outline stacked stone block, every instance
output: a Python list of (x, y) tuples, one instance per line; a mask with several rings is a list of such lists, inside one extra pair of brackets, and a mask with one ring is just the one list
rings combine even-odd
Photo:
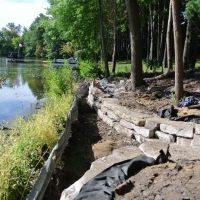
[(141, 113), (141, 111), (135, 110), (131, 110), (125, 107), (120, 105), (117, 98), (112, 98), (112, 96), (107, 93), (106, 94), (92, 84), (89, 88), (89, 94), (87, 99), (90, 106), (94, 108), (97, 112), (100, 118), (106, 123), (110, 126), (114, 128), (118, 133), (126, 137), (132, 138), (137, 140), (138, 142), (142, 143), (146, 141), (156, 140), (160, 140), (171, 143), (176, 143), (180, 145), (189, 146), (200, 146), (200, 124), (197, 124), (189, 122), (171, 121), (167, 119), (160, 118), (160, 117), (155, 115), (151, 116), (149, 114)]

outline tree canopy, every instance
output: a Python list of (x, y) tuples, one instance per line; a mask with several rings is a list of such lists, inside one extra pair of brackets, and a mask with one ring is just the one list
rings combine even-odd
[[(93, 0), (89, 1), (83, 0), (48, 0), (50, 5), (47, 11), (46, 15), (42, 14), (35, 18), (29, 29), (10, 23), (0, 31), (0, 55), (5, 56), (7, 52), (16, 50), (19, 42), (23, 42), (23, 53), (26, 56), (54, 59), (52, 58), (66, 58), (70, 56), (74, 56), (81, 60), (96, 63), (92, 66), (100, 65), (104, 66), (105, 76), (109, 76), (110, 72), (108, 65), (108, 61), (112, 61), (112, 73), (115, 73), (117, 60), (128, 60), (132, 59), (132, 68), (133, 88), (141, 84), (142, 76), (141, 72), (145, 73), (141, 63), (142, 58), (147, 65), (147, 70), (152, 70), (160, 66), (172, 68), (170, 63), (175, 55), (175, 43), (168, 41), (174, 41), (172, 31), (174, 31), (172, 25), (170, 9), (170, 0), (133, 0), (139, 8), (133, 12), (134, 6), (130, 10), (127, 6), (130, 1), (114, 0)], [(184, 69), (194, 68), (198, 54), (200, 42), (199, 38), (200, 30), (200, 16), (199, 12), (200, 6), (200, 0), (178, 0), (177, 5), (181, 7), (177, 16), (181, 17), (178, 22), (181, 26), (182, 41), (184, 41), (184, 45), (180, 48), (183, 53)], [(141, 55), (137, 54), (138, 50), (134, 50), (137, 45), (139, 50), (141, 46)], [(140, 44), (134, 43), (136, 37), (140, 38)], [(134, 12), (137, 17), (130, 18), (129, 14)], [(139, 34), (137, 37), (134, 33), (137, 28)]]

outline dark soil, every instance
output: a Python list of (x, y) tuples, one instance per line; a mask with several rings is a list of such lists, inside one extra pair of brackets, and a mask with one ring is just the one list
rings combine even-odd
[(97, 159), (104, 156), (111, 154), (113, 150), (123, 146), (130, 145), (138, 146), (140, 144), (138, 142), (132, 139), (123, 137), (119, 134), (113, 129), (102, 121), (98, 116), (95, 110), (91, 109), (87, 103), (85, 97), (79, 101), (79, 115), (77, 120), (72, 126), (71, 132), (71, 136), (62, 156), (61, 160), (58, 165), (54, 172), (51, 180), (44, 196), (44, 200), (58, 200), (63, 190), (71, 185), (80, 178), (89, 169), (92, 162)]
[[(72, 125), (71, 136), (63, 154), (60, 162), (55, 170), (44, 197), (44, 200), (58, 200), (63, 190), (68, 187), (81, 177), (90, 167), (91, 162), (92, 162), (98, 158), (111, 154), (113, 149), (128, 145), (139, 145), (135, 140), (122, 137), (113, 129), (104, 123), (97, 115), (95, 111), (88, 106), (84, 97), (79, 103), (79, 115), (77, 121)], [(115, 193), (116, 199), (149, 199), (158, 199), (156, 200), (165, 199), (200, 199), (200, 161), (188, 161), (186, 160), (179, 163), (168, 163), (156, 166), (149, 167), (144, 169), (121, 185), (116, 188)], [(131, 109), (138, 109), (145, 113), (154, 114), (165, 108), (168, 108), (172, 103), (172, 89), (174, 86), (174, 79), (172, 78), (162, 80), (152, 81), (149, 87), (165, 86), (166, 90), (151, 92), (152, 91), (147, 92), (146, 85), (141, 87), (134, 91), (126, 93), (119, 97), (119, 100), (122, 105)], [(200, 82), (198, 77), (184, 78), (184, 90), (185, 96), (193, 95), (198, 98), (200, 97)], [(180, 115), (196, 114), (200, 115), (200, 109), (177, 108)]]

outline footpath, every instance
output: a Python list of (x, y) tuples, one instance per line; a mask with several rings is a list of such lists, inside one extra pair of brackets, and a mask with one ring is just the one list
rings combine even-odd
[[(140, 155), (144, 155), (155, 159), (159, 156), (161, 148), (166, 153), (169, 146), (170, 159), (167, 163), (145, 168), (139, 172), (134, 176), (130, 177), (124, 182), (119, 184), (114, 190), (115, 199), (200, 199), (200, 165), (200, 125), (192, 122), (179, 122), (161, 118), (154, 114), (150, 115), (139, 110), (131, 110), (121, 105), (117, 98), (113, 98), (113, 93), (115, 97), (120, 93), (124, 92), (121, 88), (113, 89), (112, 94), (101, 90), (97, 84), (93, 82), (90, 86), (88, 91), (87, 102), (91, 109), (90, 111), (95, 111), (105, 124), (109, 127), (115, 130), (117, 134), (130, 141), (136, 141), (138, 145), (124, 145), (113, 148), (114, 150), (108, 155), (101, 157), (94, 161), (90, 167), (81, 178), (76, 181), (71, 185), (62, 191), (61, 200), (74, 199), (80, 191), (83, 185), (109, 167), (119, 162), (134, 158)], [(114, 86), (108, 83), (104, 83), (111, 88)], [(108, 129), (107, 134), (111, 134)]]

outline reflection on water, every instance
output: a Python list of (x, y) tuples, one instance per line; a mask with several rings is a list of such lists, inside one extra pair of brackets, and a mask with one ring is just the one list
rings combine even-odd
[(14, 120), (16, 116), (23, 116), (28, 117), (31, 113), (35, 112), (36, 107), (41, 101), (43, 97), (43, 85), (42, 78), (43, 70), (46, 70), (46, 66), (42, 62), (41, 60), (28, 60), (24, 63), (6, 63), (6, 58), (0, 58), (0, 79), (5, 79), (5, 81), (0, 84), (0, 127), (8, 121)]

